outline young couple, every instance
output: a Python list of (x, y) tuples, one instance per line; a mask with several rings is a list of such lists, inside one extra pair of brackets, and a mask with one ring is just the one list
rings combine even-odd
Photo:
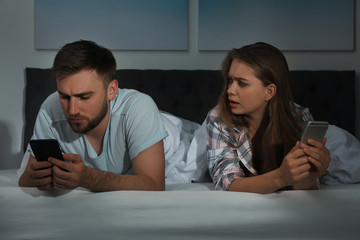
[[(115, 80), (116, 62), (111, 52), (93, 42), (82, 40), (67, 44), (58, 52), (54, 60), (53, 70), (57, 83), (57, 91), (48, 97), (43, 104), (38, 114), (32, 139), (57, 139), (64, 153), (65, 162), (51, 157), (47, 161), (37, 162), (30, 148), (29, 153), (25, 155), (19, 173), (19, 186), (48, 190), (54, 187), (65, 189), (82, 187), (95, 191), (134, 190), (165, 190), (165, 166), (164, 141), (168, 136), (158, 109), (150, 97), (135, 90), (119, 89), (117, 80)], [(277, 48), (265, 43), (255, 43), (229, 52), (222, 64), (225, 87), (219, 99), (218, 105), (210, 111), (206, 119), (208, 168), (216, 189), (260, 193), (268, 193), (283, 189), (318, 189), (318, 177), (325, 173), (330, 161), (330, 154), (325, 145), (326, 139), (322, 142), (310, 140), (298, 148), (300, 135), (307, 121), (312, 119), (311, 115), (293, 102), (289, 85), (289, 70), (283, 54)]]

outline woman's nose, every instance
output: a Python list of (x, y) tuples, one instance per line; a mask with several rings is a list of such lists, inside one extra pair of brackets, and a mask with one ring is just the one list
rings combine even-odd
[(231, 82), (233, 83), (229, 83), (227, 91), (228, 95), (232, 95), (235, 94), (235, 82)]

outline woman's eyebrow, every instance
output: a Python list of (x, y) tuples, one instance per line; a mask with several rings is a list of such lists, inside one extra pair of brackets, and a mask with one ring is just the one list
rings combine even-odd
[(238, 77), (228, 76), (229, 79), (232, 79), (238, 81), (248, 81), (250, 80), (242, 77)]

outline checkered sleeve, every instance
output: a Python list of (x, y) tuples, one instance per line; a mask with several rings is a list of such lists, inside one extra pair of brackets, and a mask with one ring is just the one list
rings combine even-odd
[(208, 114), (207, 127), (207, 149), (208, 165), (210, 174), (214, 183), (215, 190), (222, 190), (227, 191), (233, 181), (239, 178), (245, 177), (244, 171), (242, 170), (240, 166), (236, 148), (230, 147), (224, 140), (221, 134), (221, 131), (215, 117), (217, 114), (217, 110), (213, 110)]

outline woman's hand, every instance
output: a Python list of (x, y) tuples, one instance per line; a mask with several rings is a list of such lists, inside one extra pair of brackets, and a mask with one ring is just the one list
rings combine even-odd
[(325, 147), (326, 139), (324, 139), (322, 143), (311, 139), (310, 138), (306, 144), (301, 144), (301, 148), (307, 156), (307, 160), (311, 163), (311, 169), (309, 170), (310, 176), (305, 179), (293, 185), (293, 189), (317, 189), (319, 184), (318, 179), (321, 175), (325, 174), (330, 162), (330, 154), (327, 148)]
[(328, 167), (331, 159), (329, 150), (325, 147), (326, 139), (325, 137), (322, 143), (315, 140), (311, 139), (308, 140), (307, 144), (301, 144), (301, 148), (307, 156), (308, 161), (311, 162), (312, 166), (311, 171), (310, 170), (311, 175), (315, 177), (319, 177), (325, 174)]
[(298, 148), (299, 142), (297, 143), (284, 158), (282, 164), (278, 169), (279, 175), (280, 186), (284, 187), (293, 185), (309, 177), (310, 173), (311, 165), (303, 149)]

